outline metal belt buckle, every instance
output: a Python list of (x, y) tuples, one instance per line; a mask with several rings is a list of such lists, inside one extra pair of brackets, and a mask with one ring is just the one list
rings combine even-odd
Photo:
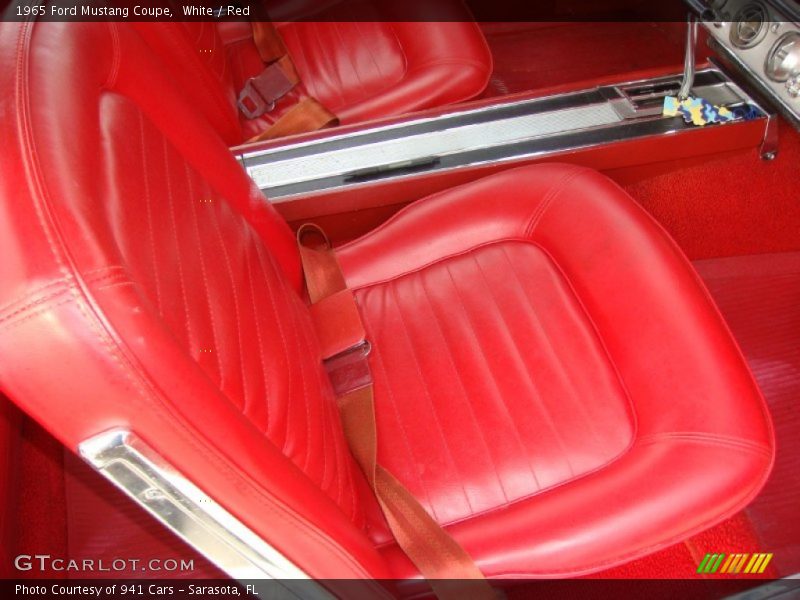
[(279, 62), (274, 62), (265, 68), (258, 76), (248, 79), (238, 98), (238, 107), (247, 119), (253, 119), (273, 110), (276, 102), (291, 90), (295, 84), (287, 75)]
[(371, 350), (371, 344), (366, 339), (358, 344), (324, 361), (324, 364), (335, 393), (339, 397), (372, 384), (372, 378), (368, 360), (368, 356)]
[(240, 93), (238, 100), (238, 107), (247, 119), (254, 119), (261, 115), (274, 109), (275, 102), (266, 102), (255, 87), (253, 77), (246, 82), (245, 86)]

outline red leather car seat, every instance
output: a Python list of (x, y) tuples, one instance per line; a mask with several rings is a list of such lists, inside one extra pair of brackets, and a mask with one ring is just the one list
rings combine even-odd
[[(114, 23), (1, 23), (0, 48), (4, 152), (0, 185), (0, 381), (13, 400), (73, 449), (93, 435), (115, 427), (129, 428), (218, 502), (315, 578), (410, 577), (417, 573), (392, 541), (375, 500), (348, 450), (302, 288), (300, 262), (292, 233), (237, 164), (217, 135), (174, 87), (132, 28)], [(398, 477), (465, 548), (489, 577), (547, 577), (579, 575), (607, 568), (676, 542), (739, 511), (760, 489), (774, 458), (771, 425), (761, 395), (722, 319), (685, 258), (655, 222), (612, 181), (586, 168), (553, 164), (514, 170), (416, 202), (385, 225), (337, 251), (350, 287), (354, 290), (371, 340), (381, 463)]]
[[(491, 55), (480, 29), (459, 0), (448, 0), (436, 6), (438, 18), (447, 19), (435, 22), (383, 22), (388, 8), (374, 1), (336, 2), (315, 13), (285, 14), (305, 19), (297, 22), (275, 23), (300, 76), (301, 84), (276, 104), (275, 109), (255, 119), (246, 119), (237, 108), (236, 98), (248, 79), (262, 72), (264, 64), (254, 43), (250, 23), (244, 22), (138, 23), (137, 27), (190, 100), (202, 110), (229, 144), (239, 143), (264, 131), (303, 95), (311, 95), (336, 115), (343, 125), (467, 100), (483, 92), (492, 70)], [(404, 18), (422, 17), (428, 8), (423, 0), (403, 3)], [(350, 15), (359, 20), (341, 21)]]

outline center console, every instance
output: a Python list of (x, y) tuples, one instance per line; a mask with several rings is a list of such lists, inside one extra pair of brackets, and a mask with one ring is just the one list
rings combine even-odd
[[(362, 193), (378, 186), (398, 189), (424, 180), (423, 194), (502, 168), (547, 159), (569, 160), (604, 169), (767, 144), (762, 152), (768, 152), (774, 124), (772, 114), (716, 66), (696, 72), (692, 93), (718, 105), (724, 105), (747, 118), (699, 127), (686, 123), (682, 117), (662, 117), (663, 96), (677, 94), (682, 82), (680, 74), (610, 84), (552, 96), (500, 101), (474, 108), (456, 108), (434, 116), (418, 116), (397, 122), (344, 133), (334, 131), (319, 133), (307, 140), (281, 141), (255, 147), (240, 147), (237, 157), (261, 190), (289, 219), (316, 216), (303, 210), (303, 200), (314, 196), (313, 211), (343, 211), (343, 205), (333, 200), (327, 208), (323, 196), (348, 195), (346, 210), (369, 208), (371, 202), (405, 201), (400, 195)], [(359, 206), (352, 206), (353, 198), (361, 198)]]

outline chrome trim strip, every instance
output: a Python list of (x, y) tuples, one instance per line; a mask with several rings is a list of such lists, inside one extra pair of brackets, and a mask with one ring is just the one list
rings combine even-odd
[[(616, 140), (610, 140), (606, 137), (592, 142), (587, 136), (581, 135), (579, 141), (556, 148), (531, 151), (504, 157), (496, 157), (484, 159), (478, 159), (458, 165), (447, 167), (447, 172), (455, 172), (465, 169), (496, 164), (512, 164), (516, 162), (522, 162), (536, 157), (556, 155), (564, 153), (612, 145), (622, 141), (667, 135), (690, 135), (696, 130), (688, 126), (684, 128), (661, 129), (639, 135), (633, 135)], [(365, 182), (342, 185), (331, 185), (311, 191), (304, 190), (293, 193), (286, 193), (276, 198), (272, 190), (270, 198), (271, 203), (291, 202), (295, 196), (335, 189), (357, 189), (366, 187), (379, 182), (404, 180), (415, 176), (419, 173), (414, 173), (394, 176)], [(636, 125), (649, 125), (658, 124), (657, 120), (649, 119), (642, 123)], [(598, 130), (599, 134), (604, 135), (604, 129)], [(436, 172), (432, 170), (425, 173)]]
[[(415, 128), (424, 129), (426, 125), (435, 125), (437, 130), (455, 126), (460, 121), (469, 119), (474, 122), (498, 112), (532, 109), (546, 105), (549, 110), (561, 110), (586, 104), (585, 95), (596, 95), (597, 89), (592, 89), (545, 96), (512, 102), (508, 102), (466, 110), (454, 107), (452, 111), (433, 117), (426, 117), (379, 126), (353, 132), (332, 135), (317, 139), (240, 154), (240, 160), (247, 161), (276, 154), (282, 154), (289, 150), (302, 150), (309, 147), (324, 146), (341, 141), (367, 143), (371, 137), (405, 128)], [(598, 96), (592, 101), (601, 102), (602, 98)]]
[(312, 161), (306, 156), (272, 161), (249, 167), (247, 172), (260, 188), (272, 188), (358, 172), (369, 169), (385, 169), (429, 156), (437, 157), (500, 146), (522, 140), (528, 140), (616, 123), (622, 120), (608, 103), (599, 103), (586, 106), (496, 120), (489, 123), (481, 123), (450, 128), (373, 143), (366, 146), (358, 146), (314, 154)]
[[(663, 77), (631, 81), (558, 95), (490, 106), (350, 133), (327, 136), (299, 144), (290, 144), (242, 155), (240, 160), (244, 168), (273, 203), (292, 201), (294, 197), (328, 190), (357, 188), (377, 182), (391, 181), (442, 171), (448, 171), (492, 163), (504, 163), (631, 140), (696, 130), (678, 118), (663, 118), (660, 109), (634, 107), (623, 91), (632, 86), (676, 82), (676, 91), (680, 84), (677, 74)], [(763, 118), (767, 114), (718, 68), (707, 68), (697, 72), (695, 90), (726, 102), (737, 101), (753, 105)]]
[(161, 456), (132, 432), (120, 428), (99, 434), (84, 441), (78, 447), (81, 457), (98, 472), (124, 492), (137, 504), (232, 578), (240, 581), (263, 579), (277, 579), (292, 595), (317, 600), (328, 600), (334, 597), (321, 586), (309, 580), (309, 576), (175, 469)]

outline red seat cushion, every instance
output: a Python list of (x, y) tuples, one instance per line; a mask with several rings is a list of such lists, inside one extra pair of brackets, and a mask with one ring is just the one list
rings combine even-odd
[[(588, 573), (632, 559), (695, 533), (740, 510), (762, 486), (772, 461), (772, 434), (764, 403), (736, 345), (687, 261), (661, 230), (620, 188), (596, 172), (573, 166), (545, 165), (511, 171), (417, 202), (381, 228), (340, 250), (340, 259), (359, 302), (374, 349), (371, 361), (375, 376), (380, 459), (466, 547), (490, 576), (564, 576)], [(400, 577), (415, 572), (393, 544), (385, 544), (384, 552)], [(384, 531), (372, 534), (377, 543), (388, 542)]]
[[(276, 24), (308, 93), (334, 112), (344, 125), (464, 101), (480, 94), (487, 85), (492, 69), (492, 58), (482, 32), (458, 0), (447, 0), (436, 8), (447, 12), (450, 21), (424, 22), (383, 21), (384, 12), (380, 2), (338, 3), (322, 12), (303, 16), (304, 20)], [(221, 26), (235, 85), (240, 90), (248, 78), (258, 74), (264, 68), (246, 23), (228, 23)], [(256, 135), (275, 119), (269, 114), (254, 120), (241, 122), (246, 136)], [(412, 0), (402, 9), (406, 19), (416, 11), (424, 14), (427, 4), (422, 0)], [(352, 21), (338, 20), (354, 12), (358, 16)]]

